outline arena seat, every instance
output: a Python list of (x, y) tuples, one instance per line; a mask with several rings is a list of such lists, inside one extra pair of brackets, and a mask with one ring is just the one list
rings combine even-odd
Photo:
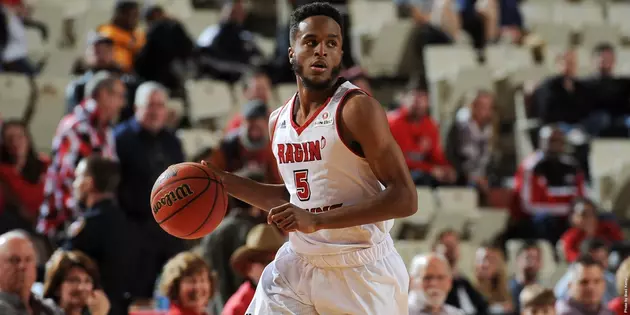
[(469, 227), (471, 232), (470, 242), (473, 244), (481, 244), (485, 242), (493, 240), (496, 236), (504, 230), (509, 216), (509, 212), (507, 209), (481, 208), (477, 210), (478, 216), (470, 222), (470, 226)]
[(221, 133), (210, 131), (206, 129), (197, 128), (193, 129), (181, 129), (177, 131), (177, 136), (181, 141), (184, 152), (187, 160), (191, 159), (202, 150), (206, 148), (214, 148), (220, 143), (221, 139)]
[(389, 22), (397, 21), (396, 5), (391, 1), (349, 1), (349, 8), (352, 17), (351, 21), (353, 29), (368, 33), (374, 35), (376, 35), (385, 24)]
[(50, 152), (52, 149), (52, 141), (59, 122), (66, 112), (65, 91), (67, 85), (70, 80), (66, 77), (53, 77), (39, 76), (36, 80), (38, 91), (38, 97), (33, 118), (29, 126), (36, 146), (39, 149), (45, 152)]
[(394, 245), (399, 254), (403, 260), (408, 270), (412, 260), (416, 255), (421, 254), (427, 253), (431, 250), (429, 242), (423, 241), (415, 241), (399, 240), (395, 241)]
[(385, 76), (388, 77), (394, 77), (400, 74), (408, 74), (419, 67), (416, 61), (415, 52), (414, 48), (408, 44), (412, 43), (411, 37), (414, 27), (413, 21), (407, 20), (401, 20), (399, 21), (391, 21), (386, 23), (378, 30), (376, 38), (379, 39), (373, 41), (369, 54), (363, 57), (364, 66), (370, 76), (379, 77)]
[(426, 76), (429, 81), (433, 82), (444, 79), (457, 73), (462, 67), (471, 67), (475, 66), (475, 53), (472, 47), (461, 46), (431, 45), (425, 46), (425, 66)]
[(437, 204), (440, 212), (451, 212), (455, 214), (463, 215), (467, 218), (473, 218), (478, 216), (478, 209), (479, 201), (477, 191), (471, 188), (451, 187), (441, 187), (436, 190)]
[(621, 41), (621, 35), (619, 31), (618, 27), (610, 25), (604, 24), (599, 24), (595, 25), (586, 25), (582, 28), (581, 33), (581, 47), (587, 49), (591, 49), (597, 45), (603, 42), (609, 43), (615, 46), (619, 45)]
[(409, 222), (413, 224), (426, 224), (430, 222), (434, 215), (436, 210), (436, 200), (432, 190), (428, 188), (422, 188), (418, 187), (416, 190), (418, 199), (418, 208), (417, 212), (413, 215), (404, 219), (404, 220)]
[(0, 73), (0, 112), (3, 119), (14, 119), (12, 118), (22, 119), (31, 92), (31, 88), (28, 77), (24, 75), (18, 74)]
[(428, 232), (426, 238), (427, 240), (432, 242), (439, 234), (441, 232), (446, 229), (451, 229), (457, 231), (460, 235), (464, 234), (464, 228), (466, 224), (470, 219), (460, 214), (447, 211), (443, 211), (440, 209), (438, 209), (430, 223)]
[(603, 24), (605, 23), (604, 16), (604, 8), (601, 4), (592, 2), (570, 3), (563, 1), (556, 2), (553, 11), (553, 21), (559, 24), (567, 24), (575, 29), (580, 28), (586, 25), (592, 25)]
[(550, 23), (544, 23), (532, 23), (531, 28), (533, 32), (541, 37), (546, 43), (556, 45), (562, 47), (568, 47), (571, 42), (571, 36), (573, 31), (572, 26), (568, 24)]
[(548, 0), (543, 0), (541, 1), (527, 1), (520, 4), (521, 13), (526, 24), (530, 27), (532, 23), (549, 23), (553, 21), (553, 7)]
[(297, 85), (292, 83), (285, 84), (280, 84), (275, 87), (275, 93), (276, 97), (275, 104), (270, 104), (272, 109), (278, 108), (286, 104), (293, 96), (297, 90)]
[(192, 81), (188, 81), (186, 84), (190, 99), (190, 114), (193, 119), (200, 120), (211, 118), (221, 118), (232, 112), (234, 102), (232, 98), (232, 94), (230, 86), (226, 83), (218, 81), (209, 80)]

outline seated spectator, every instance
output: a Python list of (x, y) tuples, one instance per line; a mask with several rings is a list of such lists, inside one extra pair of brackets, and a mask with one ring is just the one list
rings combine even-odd
[[(272, 90), (271, 89), (271, 81), (264, 71), (260, 70), (256, 70), (246, 74), (242, 80), (243, 84), (243, 94), (245, 99), (249, 102), (253, 101), (262, 102), (268, 108), (271, 101)], [(239, 128), (243, 124), (243, 114), (237, 113), (229, 120), (225, 128), (225, 133), (228, 133)]]
[(32, 63), (28, 60), (28, 45), (26, 38), (25, 26), (23, 19), (27, 12), (25, 3), (21, 0), (2, 0), (0, 3), (0, 70), (6, 72), (22, 73), (33, 77), (38, 71)]
[(464, 315), (463, 311), (455, 307), (445, 303), (448, 293), (452, 287), (452, 272), (448, 262), (442, 255), (436, 254), (426, 254), (416, 256), (412, 261), (410, 267), (409, 310), (409, 315), (424, 315), (435, 314), (458, 315)]
[(38, 232), (53, 238), (60, 236), (56, 233), (63, 231), (65, 224), (72, 221), (78, 213), (74, 211), (75, 203), (72, 197), (72, 183), (74, 179), (74, 169), (82, 159), (93, 154), (99, 154), (105, 157), (115, 157), (116, 155), (111, 127), (111, 123), (118, 115), (124, 104), (125, 88), (120, 80), (106, 73), (97, 73), (86, 86), (86, 93), (90, 98), (82, 103), (60, 121), (53, 143), (52, 163), (47, 172), (44, 193), (44, 202), (40, 209), (40, 219), (38, 223)]
[(458, 37), (461, 30), (461, 20), (456, 9), (457, 4), (455, 0), (438, 1), (432, 0), (394, 0), (398, 8), (399, 17), (409, 17), (421, 28), (421, 32), (432, 37), (426, 39), (428, 44), (435, 44), (434, 41), (443, 42), (448, 42), (455, 41)]
[(243, 108), (242, 114), (245, 120), (243, 125), (227, 134), (221, 142), (220, 146), (213, 153), (209, 162), (220, 169), (230, 172), (245, 170), (249, 173), (258, 173), (264, 176), (265, 182), (272, 183), (281, 183), (276, 162), (270, 147), (268, 113), (267, 107), (261, 101), (250, 101)]
[(570, 217), (572, 226), (562, 235), (561, 244), (564, 253), (564, 257), (567, 262), (574, 262), (580, 254), (580, 247), (583, 241), (588, 238), (598, 238), (610, 244), (623, 241), (623, 234), (618, 224), (613, 221), (605, 220), (600, 220), (597, 207), (591, 199), (583, 198), (578, 198), (572, 202)]
[(197, 45), (200, 50), (200, 70), (203, 76), (207, 76), (232, 83), (238, 81), (242, 75), (250, 71), (254, 66), (258, 66), (262, 64), (262, 53), (254, 41), (253, 34), (243, 28), (243, 24), (246, 14), (243, 0), (231, 0), (226, 1), (221, 11), (221, 20), (218, 25), (211, 26), (202, 32), (197, 41)]
[(479, 291), (478, 292), (468, 280), (457, 272), (457, 265), (459, 260), (460, 252), (459, 246), (460, 244), (460, 236), (456, 231), (447, 229), (439, 233), (432, 247), (433, 252), (444, 255), (450, 266), (453, 277), (453, 282), (451, 290), (449, 291), (446, 303), (463, 310), (465, 314), (473, 315), (474, 314), (488, 314), (488, 303)]
[(120, 178), (118, 163), (112, 160), (96, 156), (90, 156), (80, 162), (75, 171), (74, 189), (75, 199), (84, 208), (78, 220), (71, 224), (68, 230), (69, 238), (64, 247), (69, 250), (77, 250), (93, 258), (98, 267), (102, 288), (111, 303), (111, 314), (122, 314), (126, 312), (128, 306), (128, 302), (125, 296), (132, 292), (132, 285), (142, 279), (135, 276), (130, 282), (129, 278), (138, 274), (133, 265), (137, 261), (136, 250), (133, 246), (136, 237), (123, 212), (117, 205), (115, 196)]
[[(225, 305), (221, 315), (245, 315), (248, 307), (252, 301), (258, 283), (263, 275), (263, 269), (273, 261), (277, 251), (285, 244), (285, 238), (275, 226), (264, 224), (258, 224), (247, 235), (246, 244), (238, 248), (232, 255), (230, 259), (230, 264), (236, 273), (246, 279), (239, 288), (229, 299)], [(275, 276), (269, 273), (264, 276), (271, 277)]]
[(110, 39), (100, 34), (94, 34), (90, 40), (90, 44), (86, 52), (85, 60), (83, 65), (76, 65), (75, 74), (79, 77), (68, 84), (66, 88), (66, 113), (72, 112), (75, 106), (83, 101), (85, 97), (85, 86), (95, 74), (101, 71), (106, 71), (112, 74), (120, 74), (123, 72), (113, 59), (113, 41)]
[(144, 259), (133, 263), (137, 264), (135, 276), (138, 296), (142, 298), (151, 298), (153, 294), (154, 281), (167, 259), (174, 256), (185, 249), (184, 241), (169, 235), (156, 224), (148, 201), (155, 181), (166, 168), (173, 164), (184, 162), (184, 155), (181, 143), (175, 134), (165, 126), (167, 113), (166, 103), (168, 98), (166, 91), (162, 86), (154, 82), (144, 82), (136, 91), (134, 104), (136, 109), (134, 117), (122, 123), (116, 127), (115, 134), (116, 146), (120, 163), (121, 181), (118, 190), (118, 198), (120, 206), (136, 231), (136, 240), (139, 247), (138, 255)]
[(3, 122), (0, 128), (0, 182), (3, 188), (0, 193), (4, 196), (4, 205), (0, 205), (0, 233), (17, 228), (33, 231), (36, 224), (40, 206), (44, 198), (44, 176), (49, 163), (48, 159), (40, 154), (36, 153), (32, 140), (25, 125), (21, 121), (10, 120)]
[(133, 71), (133, 64), (136, 57), (140, 50), (145, 45), (145, 37), (143, 32), (138, 28), (139, 16), (139, 5), (137, 1), (127, 0), (116, 1), (114, 13), (110, 23), (104, 24), (97, 27), (96, 32), (111, 39), (114, 45), (113, 56), (114, 60), (125, 72), (129, 72)]
[(515, 311), (516, 310), (523, 310), (525, 305), (520, 304), (520, 299), (523, 289), (529, 286), (538, 284), (539, 280), (539, 274), (542, 267), (542, 250), (535, 241), (528, 241), (517, 251), (516, 264), (516, 271), (514, 277), (510, 280), (509, 285)]
[(17, 230), (0, 235), (0, 314), (13, 315), (65, 315), (63, 311), (50, 299), (45, 300), (37, 295), (32, 293), (31, 289), (36, 279), (36, 263), (37, 259), (35, 249), (27, 234)]
[(413, 83), (408, 90), (401, 103), (401, 107), (397, 110), (388, 115), (390, 128), (395, 139), (403, 153), (415, 184), (421, 186), (437, 186), (441, 184), (454, 184), (457, 178), (456, 172), (450, 165), (443, 152), (440, 137), (440, 133), (436, 123), (429, 115), (429, 100), (427, 91)]
[(630, 277), (630, 258), (626, 258), (622, 263), (618, 269), (616, 275), (616, 287), (618, 296), (608, 303), (607, 307), (611, 311), (616, 315), (620, 315), (627, 314), (626, 303), (628, 302), (623, 300), (627, 294), (628, 287), (628, 280)]
[(451, 128), (448, 135), (446, 143), (446, 153), (448, 159), (456, 170), (459, 177), (459, 182), (463, 184), (471, 184), (477, 187), (483, 195), (489, 191), (488, 170), (492, 156), (492, 147), (491, 143), (494, 133), (492, 124), (494, 117), (494, 97), (491, 92), (482, 90), (477, 92), (464, 113), (468, 112), (470, 115), (463, 115), (458, 118)]
[(614, 75), (616, 59), (614, 47), (607, 43), (601, 43), (593, 48), (593, 55), (597, 72), (585, 80), (587, 86), (591, 97), (591, 101), (595, 107), (594, 111), (590, 114), (595, 122), (594, 127), (607, 136), (613, 136), (628, 137), (630, 125), (630, 78), (620, 77)]
[(523, 289), (519, 298), (520, 304), (521, 305), (520, 312), (521, 315), (555, 315), (556, 313), (555, 308), (556, 298), (551, 290), (538, 285), (529, 285)]
[[(202, 239), (200, 246), (203, 257), (212, 265), (218, 276), (218, 281), (217, 299), (220, 305), (224, 305), (227, 301), (239, 288), (246, 278), (236, 274), (230, 263), (230, 258), (235, 251), (246, 243), (248, 233), (255, 225), (266, 223), (266, 213), (262, 210), (238, 200), (235, 206), (230, 210), (217, 229)], [(246, 177), (256, 181), (262, 181), (263, 177), (253, 174)]]
[(525, 31), (523, 18), (520, 9), (519, 4), (520, 4), (519, 0), (499, 0), (498, 4), (499, 8), (498, 16), (500, 20), (500, 36), (511, 43), (518, 44), (522, 43)]
[(189, 36), (184, 25), (175, 19), (166, 15), (163, 8), (158, 5), (153, 5), (146, 9), (145, 18), (147, 25), (146, 43), (139, 52), (134, 64), (134, 68), (139, 77), (144, 81), (155, 81), (165, 86), (175, 96), (184, 97), (184, 84), (187, 77), (187, 71), (189, 63), (192, 60), (195, 46), (194, 42)]
[(614, 314), (605, 307), (603, 300), (605, 290), (604, 269), (599, 262), (589, 256), (579, 258), (575, 264), (571, 268), (569, 299), (556, 301), (556, 311), (558, 315), (586, 315), (590, 314), (605, 315), (610, 315)]
[[(615, 275), (608, 270), (609, 255), (610, 251), (608, 245), (603, 240), (597, 239), (585, 239), (580, 247), (581, 257), (590, 257), (600, 264), (603, 268), (603, 273), (605, 285), (605, 289), (602, 302), (607, 303), (613, 300), (617, 296), (615, 279)], [(568, 299), (569, 297), (571, 278), (574, 274), (569, 270), (557, 283), (553, 291), (558, 299)]]
[(77, 251), (71, 251), (69, 252), (60, 250), (53, 254), (47, 264), (46, 277), (44, 284), (44, 290), (43, 297), (52, 300), (63, 309), (65, 315), (81, 315), (85, 314), (96, 315), (107, 315), (110, 309), (110, 305), (106, 295), (103, 291), (99, 289), (99, 277), (98, 270), (95, 264), (89, 257), (82, 253)]
[(564, 153), (565, 147), (565, 137), (563, 133), (557, 126), (552, 125), (543, 127), (539, 133), (540, 149), (524, 160), (519, 167), (515, 176), (515, 193), (508, 230), (511, 235), (507, 238), (526, 238), (534, 236), (547, 240), (554, 245), (569, 227), (569, 216), (572, 201), (577, 197), (583, 197), (585, 193), (585, 182), (583, 173), (575, 159)]
[(214, 294), (216, 283), (215, 275), (205, 261), (200, 257), (190, 252), (182, 252), (169, 260), (164, 266), (160, 280), (159, 286), (161, 293), (169, 299), (170, 307), (166, 315), (213, 315), (207, 312), (208, 303)]
[(479, 1), (475, 0), (457, 0), (463, 29), (469, 34), (473, 41), (473, 47), (480, 51), (485, 47), (487, 43), (492, 41), (497, 38), (499, 30), (499, 13), (498, 0)]
[(475, 280), (476, 289), (485, 297), (489, 304), (490, 312), (494, 314), (509, 314), (514, 311), (512, 302), (513, 300), (508, 287), (508, 281), (505, 261), (501, 249), (488, 245), (480, 247), (477, 251), (475, 266), (476, 282)]

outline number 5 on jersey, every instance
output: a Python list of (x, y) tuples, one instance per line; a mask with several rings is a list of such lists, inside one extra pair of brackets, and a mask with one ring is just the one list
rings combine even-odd
[(311, 196), (311, 192), (308, 180), (308, 170), (294, 170), (294, 179), (296, 190), (296, 195), (300, 201), (308, 201)]

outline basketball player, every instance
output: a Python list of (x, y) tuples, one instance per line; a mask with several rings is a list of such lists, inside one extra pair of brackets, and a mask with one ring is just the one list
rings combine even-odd
[(352, 84), (338, 77), (342, 55), (342, 29), (340, 13), (328, 4), (315, 3), (299, 7), (291, 16), (291, 43), (289, 57), (297, 77), (298, 91), (285, 105), (270, 115), (270, 134), (274, 153), (285, 185), (262, 184), (208, 167), (222, 180), (229, 194), (268, 212), (268, 221), (289, 232), (289, 241), (278, 252), (274, 261), (264, 269), (253, 300), (246, 314), (343, 314), (408, 315), (407, 297), (409, 278), (404, 263), (394, 248), (389, 232), (394, 219), (412, 215), (417, 209), (416, 191), (401, 151), (391, 135), (384, 110), (379, 103)]

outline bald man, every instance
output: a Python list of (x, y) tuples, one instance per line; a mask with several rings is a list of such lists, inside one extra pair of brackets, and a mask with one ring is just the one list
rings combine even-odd
[(63, 312), (50, 300), (44, 300), (31, 293), (31, 288), (36, 279), (36, 253), (33, 245), (26, 233), (19, 231), (11, 231), (4, 234), (0, 235), (0, 314), (5, 315), (63, 315)]
[(464, 315), (463, 311), (445, 303), (448, 294), (452, 286), (452, 275), (449, 263), (443, 255), (433, 254), (419, 255), (413, 258), (410, 269), (409, 315)]

